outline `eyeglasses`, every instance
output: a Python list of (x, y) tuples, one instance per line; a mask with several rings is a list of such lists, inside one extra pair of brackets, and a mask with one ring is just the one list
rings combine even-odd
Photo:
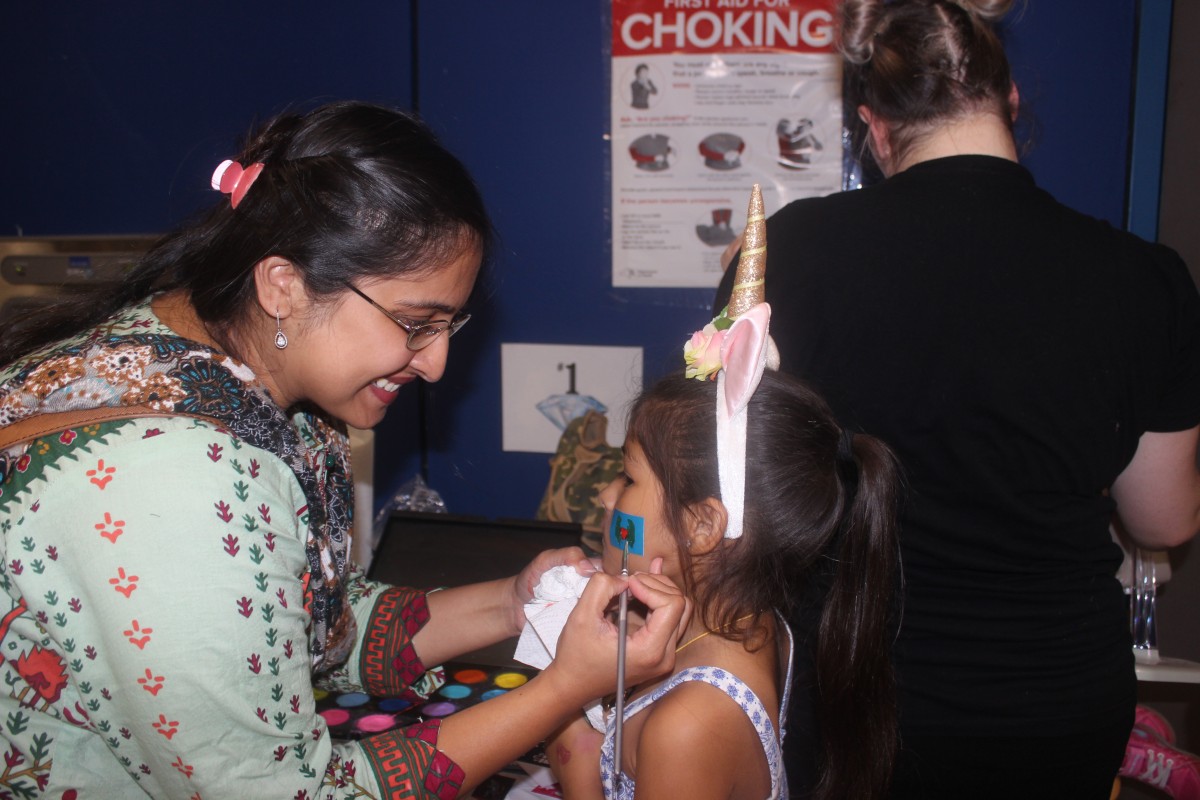
[(463, 327), (469, 321), (471, 314), (461, 311), (450, 320), (436, 320), (420, 323), (414, 323), (406, 321), (394, 315), (351, 284), (347, 283), (347, 287), (385, 315), (407, 333), (407, 347), (413, 351), (418, 351), (430, 345), (444, 332), (451, 336)]

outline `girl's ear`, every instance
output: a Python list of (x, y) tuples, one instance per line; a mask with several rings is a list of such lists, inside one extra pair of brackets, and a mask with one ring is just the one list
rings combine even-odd
[(724, 504), (718, 499), (711, 497), (688, 508), (688, 515), (690, 523), (687, 548), (692, 557), (702, 555), (714, 550), (723, 540), (728, 520), (728, 515)]

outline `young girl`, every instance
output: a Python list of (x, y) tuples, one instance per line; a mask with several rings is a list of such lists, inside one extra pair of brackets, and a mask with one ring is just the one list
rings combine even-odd
[[(680, 585), (695, 609), (678, 647), (672, 676), (634, 687), (625, 707), (622, 757), (614, 764), (615, 725), (610, 721), (600, 754), (600, 733), (575, 722), (549, 743), (548, 752), (568, 798), (787, 798), (781, 743), (791, 682), (791, 635), (781, 613), (814, 636), (798, 643), (801, 663), (814, 672), (813, 713), (818, 723), (817, 774), (800, 776), (817, 797), (878, 797), (886, 787), (896, 743), (890, 648), (898, 564), (894, 514), (898, 476), (892, 453), (878, 440), (842, 429), (821, 397), (799, 380), (761, 367), (772, 347), (766, 334), (769, 307), (754, 302), (731, 331), (704, 330), (691, 349), (702, 355), (706, 339), (724, 338), (719, 364), (696, 359), (688, 373), (668, 377), (643, 394), (632, 407), (625, 445), (625, 472), (601, 495), (614, 521), (602, 555), (606, 573), (619, 573), (623, 548), (630, 547), (629, 570), (657, 569)], [(798, 691), (793, 700), (804, 705), (810, 698)]]

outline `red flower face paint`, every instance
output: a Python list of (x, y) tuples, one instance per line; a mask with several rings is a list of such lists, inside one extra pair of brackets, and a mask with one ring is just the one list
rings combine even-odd
[(625, 513), (617, 509), (613, 512), (609, 535), (609, 543), (619, 551), (628, 546), (631, 555), (644, 555), (644, 519), (639, 516)]

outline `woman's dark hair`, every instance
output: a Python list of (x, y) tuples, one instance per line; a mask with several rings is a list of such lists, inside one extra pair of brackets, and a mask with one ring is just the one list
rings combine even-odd
[[(888, 123), (893, 150), (903, 155), (922, 134), (942, 123), (969, 113), (984, 111), (997, 114), (1011, 127), (1013, 109), (1009, 101), (1012, 79), (1007, 57), (992, 24), (1009, 12), (1015, 0), (844, 0), (840, 7), (840, 48), (845, 60), (846, 104), (852, 110), (863, 104)], [(847, 114), (859, 153), (866, 154), (866, 128), (854, 113)]]
[(677, 542), (686, 585), (706, 626), (745, 640), (751, 631), (737, 624), (741, 617), (777, 608), (791, 618), (806, 611), (795, 607), (814, 585), (825, 585), (813, 655), (817, 678), (817, 716), (822, 744), (816, 798), (881, 797), (889, 783), (897, 745), (895, 695), (891, 655), (899, 578), (896, 518), (900, 479), (898, 463), (887, 446), (868, 435), (853, 435), (851, 452), (838, 447), (844, 435), (827, 403), (801, 380), (768, 369), (748, 406), (744, 535), (697, 557), (686, 549), (687, 517), (700, 502), (720, 495), (716, 453), (716, 383), (669, 375), (640, 396), (631, 409), (627, 440), (637, 443), (663, 489), (663, 515)]
[(45, 344), (93, 326), (121, 308), (159, 290), (186, 289), (197, 314), (224, 349), (231, 349), (230, 334), (249, 318), (254, 306), (253, 266), (268, 255), (286, 258), (298, 268), (310, 295), (317, 302), (343, 291), (348, 280), (418, 274), (437, 268), (472, 246), (487, 254), (493, 230), (480, 194), (466, 169), (416, 118), (395, 109), (357, 102), (337, 102), (300, 114), (280, 114), (251, 136), (234, 160), (245, 166), (261, 161), (265, 167), (235, 210), (227, 196), (217, 194), (212, 209), (159, 240), (114, 290), (99, 299), (93, 295), (39, 311), (38, 320), (23, 320), (0, 338), (0, 365), (7, 364)]

